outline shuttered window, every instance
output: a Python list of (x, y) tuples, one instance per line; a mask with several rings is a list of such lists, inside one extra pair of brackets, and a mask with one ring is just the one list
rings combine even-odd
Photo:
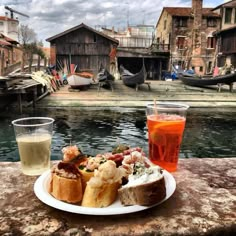
[(216, 38), (214, 37), (208, 37), (207, 40), (207, 48), (215, 48), (216, 46)]
[(207, 26), (210, 27), (216, 27), (217, 26), (217, 22), (215, 18), (208, 18), (207, 21)]
[(185, 37), (181, 36), (178, 36), (177, 38), (177, 42), (176, 42), (178, 49), (184, 49), (185, 45)]
[(232, 13), (232, 8), (225, 8), (225, 23), (231, 23)]
[(180, 17), (176, 19), (176, 26), (179, 27), (187, 27), (187, 18), (183, 17)]
[(234, 8), (234, 23), (236, 23), (236, 8)]

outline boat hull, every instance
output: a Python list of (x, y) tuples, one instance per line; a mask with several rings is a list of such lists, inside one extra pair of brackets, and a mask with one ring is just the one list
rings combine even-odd
[(127, 86), (131, 86), (131, 87), (139, 85), (144, 83), (146, 78), (146, 73), (144, 65), (143, 66), (139, 73), (133, 74), (123, 67), (120, 68), (120, 72), (123, 83)]
[(219, 75), (221, 76), (203, 78), (195, 77), (191, 77), (181, 76), (179, 77), (182, 82), (187, 85), (192, 86), (201, 87), (215, 85), (222, 84), (226, 84), (230, 85), (232, 83), (236, 82), (236, 73), (232, 73), (234, 74)]
[(69, 84), (71, 88), (78, 88), (91, 86), (89, 85), (92, 83), (92, 79), (91, 78), (87, 78), (77, 75), (73, 74), (73, 75), (68, 76), (67, 81), (68, 79), (68, 84)]

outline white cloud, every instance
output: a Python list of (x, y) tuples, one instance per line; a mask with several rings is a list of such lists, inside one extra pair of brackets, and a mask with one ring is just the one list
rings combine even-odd
[[(93, 0), (86, 1), (82, 0), (2, 0), (0, 8), (0, 15), (5, 15), (4, 5), (7, 5), (15, 10), (26, 14), (30, 16), (30, 18), (26, 18), (20, 15), (15, 14), (19, 19), (21, 24), (26, 24), (36, 32), (39, 40), (43, 40), (54, 35), (62, 32), (83, 22), (94, 28), (97, 25), (105, 25), (110, 28), (113, 26), (117, 29), (126, 27), (128, 22), (132, 25), (145, 23), (146, 24), (155, 25), (159, 17), (161, 11), (165, 6), (180, 7), (191, 7), (191, 0), (143, 0), (130, 1), (128, 0), (111, 0), (109, 1)], [(215, 7), (223, 3), (224, 0), (203, 0), (204, 7)]]

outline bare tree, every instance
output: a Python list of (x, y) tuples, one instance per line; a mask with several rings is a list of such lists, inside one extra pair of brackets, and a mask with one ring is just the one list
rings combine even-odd
[(33, 55), (36, 54), (38, 55), (38, 69), (40, 69), (40, 60), (45, 56), (42, 49), (41, 48), (43, 47), (43, 43), (41, 42), (37, 42), (37, 36), (33, 29), (29, 28), (28, 25), (21, 25), (20, 24), (18, 38), (19, 36), (19, 41), (21, 44), (23, 52), (21, 68), (21, 71), (24, 71), (24, 67), (26, 59), (28, 60), (29, 70), (30, 73), (31, 71), (33, 60)]
[(28, 27), (28, 25), (20, 25), (18, 32), (18, 36), (19, 42), (23, 45), (30, 43), (36, 42), (37, 40), (37, 35), (34, 31), (34, 30)]

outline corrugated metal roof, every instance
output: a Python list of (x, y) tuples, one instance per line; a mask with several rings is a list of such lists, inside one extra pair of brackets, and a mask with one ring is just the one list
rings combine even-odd
[[(170, 15), (175, 16), (179, 16), (190, 17), (192, 12), (192, 8), (176, 7), (165, 7), (164, 6), (163, 11), (167, 11)], [(216, 13), (212, 12), (212, 9), (214, 8), (202, 8), (202, 12), (203, 16), (216, 17), (220, 17), (220, 15)]]
[(83, 23), (79, 24), (81, 25), (76, 26), (65, 31), (49, 38), (45, 40), (49, 42), (50, 42), (69, 33), (79, 29), (82, 28), (86, 28), (86, 29), (102, 36), (103, 37), (104, 37), (118, 44), (119, 44), (119, 41), (111, 37), (110, 37), (107, 35), (92, 28), (88, 26)]

